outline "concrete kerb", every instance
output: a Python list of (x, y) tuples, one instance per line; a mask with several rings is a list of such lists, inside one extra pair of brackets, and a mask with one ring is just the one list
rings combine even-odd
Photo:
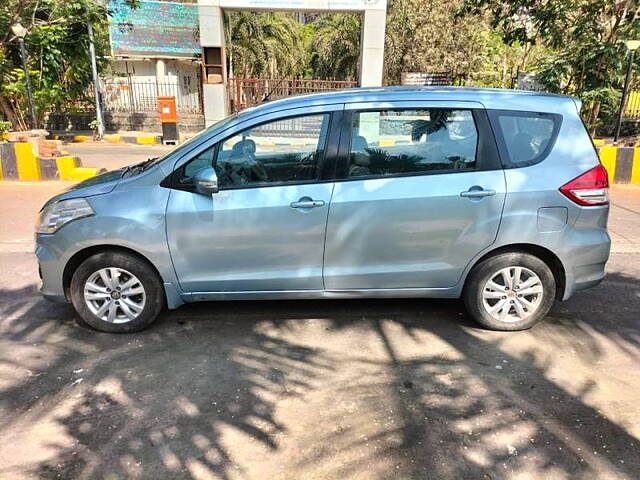
[(79, 157), (69, 156), (61, 156), (48, 158), (36, 156), (34, 144), (27, 142), (0, 144), (0, 180), (36, 181), (57, 180), (64, 180), (81, 181), (95, 176), (106, 171), (104, 168), (84, 168)]
[[(149, 134), (145, 135), (133, 135), (111, 134), (105, 134), (102, 141), (109, 143), (122, 143), (146, 145), (153, 145), (162, 144), (162, 137), (159, 135), (153, 135)], [(52, 134), (49, 138), (56, 140), (60, 140), (66, 143), (83, 143), (94, 142), (101, 143), (98, 141), (94, 140), (93, 136), (81, 134)]]
[(626, 147), (604, 146), (598, 148), (600, 159), (602, 164), (608, 172), (610, 183), (627, 184), (640, 184), (640, 147)]

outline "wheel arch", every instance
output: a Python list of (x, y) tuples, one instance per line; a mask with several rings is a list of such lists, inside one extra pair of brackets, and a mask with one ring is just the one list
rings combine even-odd
[(494, 256), (506, 253), (518, 252), (525, 253), (535, 256), (543, 261), (549, 267), (553, 274), (556, 284), (556, 294), (555, 298), (559, 300), (563, 298), (566, 285), (566, 271), (562, 262), (558, 256), (550, 250), (539, 245), (524, 243), (503, 245), (492, 250), (486, 253), (475, 261), (472, 267), (470, 268), (466, 277), (463, 289), (466, 287), (470, 274), (476, 266), (485, 260)]
[(165, 283), (162, 276), (154, 264), (146, 256), (131, 248), (117, 245), (101, 244), (103, 245), (96, 245), (82, 249), (77, 252), (69, 259), (65, 265), (62, 278), (65, 297), (70, 300), (70, 288), (73, 275), (82, 262), (95, 254), (107, 252), (118, 252), (130, 255), (135, 257), (149, 265), (157, 275), (160, 280), (161, 284)]

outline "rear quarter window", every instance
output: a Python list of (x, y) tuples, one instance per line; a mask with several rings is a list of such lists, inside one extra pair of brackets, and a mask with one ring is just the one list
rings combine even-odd
[(502, 161), (506, 168), (514, 168), (528, 166), (541, 162), (550, 152), (556, 140), (562, 119), (562, 115), (547, 113), (507, 111), (498, 111), (494, 110), (489, 112), (490, 119), (497, 138)]

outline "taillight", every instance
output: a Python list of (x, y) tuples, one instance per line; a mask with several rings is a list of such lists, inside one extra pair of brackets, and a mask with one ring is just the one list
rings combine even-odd
[(559, 188), (560, 192), (576, 203), (583, 206), (589, 206), (604, 205), (609, 203), (608, 192), (609, 185), (607, 171), (602, 165), (598, 165), (567, 183)]

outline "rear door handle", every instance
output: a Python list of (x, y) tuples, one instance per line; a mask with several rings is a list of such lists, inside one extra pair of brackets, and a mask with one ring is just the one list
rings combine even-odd
[(314, 200), (308, 197), (303, 197), (296, 202), (292, 202), (290, 205), (291, 208), (304, 209), (308, 209), (325, 206), (325, 202), (321, 200)]
[(492, 196), (496, 194), (496, 190), (487, 190), (480, 188), (473, 188), (466, 191), (461, 192), (460, 195), (461, 197), (472, 198), (479, 198), (483, 197)]

